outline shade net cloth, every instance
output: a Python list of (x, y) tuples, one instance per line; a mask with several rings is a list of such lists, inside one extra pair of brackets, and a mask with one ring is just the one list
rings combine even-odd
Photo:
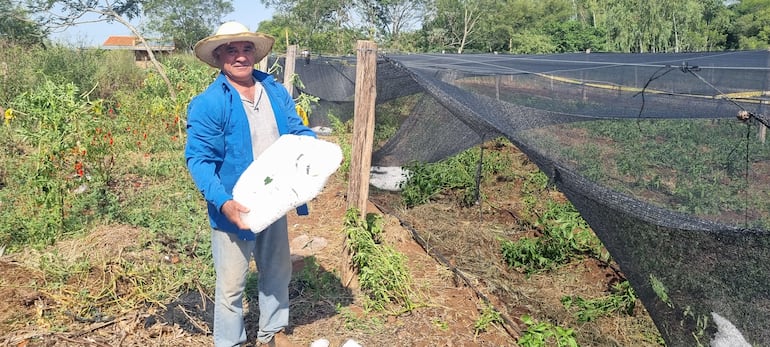
[[(582, 53), (549, 55), (455, 54), (382, 55), (377, 60), (377, 103), (397, 102), (406, 97), (412, 98), (411, 109), (394, 135), (373, 153), (372, 166), (401, 166), (416, 162), (435, 162), (500, 136), (507, 138), (531, 159), (572, 202), (618, 263), (669, 346), (693, 346), (706, 343), (716, 330), (711, 312), (728, 319), (753, 345), (770, 345), (770, 145), (763, 141), (770, 90), (770, 51), (737, 51), (709, 53), (649, 54)], [(314, 57), (308, 61), (297, 59), (296, 71), (305, 86), (300, 91), (320, 98), (315, 115), (333, 112), (342, 119), (352, 117), (355, 87), (355, 57)], [(325, 117), (313, 116), (310, 124), (327, 125)]]

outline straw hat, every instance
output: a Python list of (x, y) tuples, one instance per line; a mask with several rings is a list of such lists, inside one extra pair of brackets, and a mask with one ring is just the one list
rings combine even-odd
[(217, 30), (215, 34), (205, 38), (196, 43), (194, 50), (196, 57), (213, 67), (218, 68), (222, 68), (218, 64), (213, 52), (218, 46), (232, 42), (244, 41), (253, 42), (255, 49), (255, 61), (259, 61), (267, 55), (271, 50), (275, 40), (272, 36), (260, 33), (250, 32), (247, 27), (240, 23), (236, 22), (225, 22)]

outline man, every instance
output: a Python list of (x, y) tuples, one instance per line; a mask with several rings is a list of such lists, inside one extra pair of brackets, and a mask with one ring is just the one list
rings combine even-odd
[(291, 278), (291, 271), (286, 215), (261, 232), (254, 234), (240, 217), (240, 213), (248, 213), (248, 208), (233, 200), (232, 189), (240, 176), (256, 157), (283, 134), (315, 136), (312, 130), (306, 127), (296, 112), (295, 103), (284, 87), (270, 75), (254, 69), (254, 64), (267, 55), (272, 48), (274, 38), (263, 34), (251, 32), (241, 23), (229, 22), (221, 25), (215, 34), (199, 41), (194, 48), (195, 55), (204, 62), (220, 70), (218, 77), (204, 92), (193, 98), (188, 107), (187, 140), (185, 155), (190, 174), (207, 202), (211, 233), (213, 259), (216, 273), (215, 304), (213, 335), (215, 346), (238, 346), (247, 340), (243, 316), (243, 295), (251, 256), (257, 264), (260, 314), (257, 341), (272, 346), (290, 345), (285, 333), (289, 317), (288, 285)]

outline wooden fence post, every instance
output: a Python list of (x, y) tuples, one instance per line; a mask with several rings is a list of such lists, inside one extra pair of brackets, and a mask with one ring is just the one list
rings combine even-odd
[(258, 70), (265, 72), (267, 72), (269, 68), (268, 65), (268, 59), (269, 55), (268, 53), (258, 64)]
[[(347, 198), (347, 208), (357, 208), (361, 214), (361, 218), (365, 219), (367, 211), (369, 184), (375, 120), (375, 109), (376, 89), (377, 45), (371, 41), (358, 40), (357, 45), (357, 53), (353, 134)], [(346, 259), (342, 273), (343, 284), (348, 287), (356, 275), (352, 265), (352, 253), (348, 246), (348, 241), (346, 236), (344, 248)]]
[(287, 50), (285, 61), (283, 84), (291, 96), (294, 97), (294, 87), (292, 83), (292, 77), (295, 73), (295, 66), (297, 45), (288, 45)]

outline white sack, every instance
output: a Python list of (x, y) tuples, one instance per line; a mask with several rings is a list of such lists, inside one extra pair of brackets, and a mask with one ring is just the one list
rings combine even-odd
[(317, 196), (322, 190), (327, 180), (341, 164), (343, 157), (340, 147), (336, 144), (308, 136), (283, 135), (264, 151), (244, 172), (233, 187), (233, 199), (251, 209), (248, 213), (242, 213), (241, 217), (255, 234), (260, 232), (291, 210), (308, 202)]

